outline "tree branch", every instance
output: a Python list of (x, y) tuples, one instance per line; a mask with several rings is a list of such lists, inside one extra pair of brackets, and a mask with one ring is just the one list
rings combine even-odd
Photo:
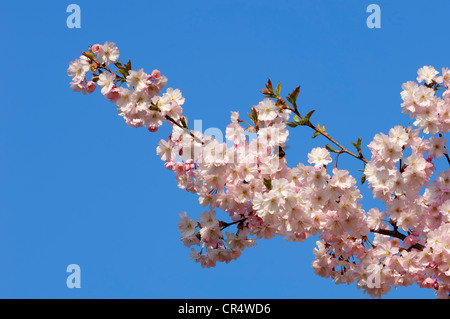
[[(371, 229), (370, 232), (376, 233), (393, 237), (397, 238), (403, 241), (407, 236), (399, 232), (398, 230), (394, 229), (395, 230), (379, 229), (377, 230)], [(409, 248), (414, 248), (419, 250), (421, 251), (426, 247), (422, 245), (417, 243), (413, 245)]]

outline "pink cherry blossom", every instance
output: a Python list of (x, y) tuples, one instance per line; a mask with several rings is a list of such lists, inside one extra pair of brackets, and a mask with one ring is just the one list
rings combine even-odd
[[(303, 118), (296, 104), (285, 102), (278, 92), (274, 92), (269, 81), (263, 99), (249, 110), (249, 120), (239, 119), (239, 112), (232, 112), (224, 136), (228, 142), (187, 127), (190, 123), (184, 113), (185, 99), (180, 89), (166, 88), (167, 80), (157, 69), (148, 74), (143, 69), (133, 70), (120, 69), (119, 50), (113, 42), (107, 42), (103, 45), (94, 44), (89, 53), (69, 63), (67, 74), (72, 78), (70, 85), (75, 92), (92, 93), (98, 85), (106, 99), (115, 104), (115, 108), (128, 126), (145, 127), (152, 133), (167, 122), (171, 134), (158, 142), (156, 153), (173, 174), (176, 186), (198, 196), (201, 209), (196, 219), (188, 217), (184, 211), (180, 216), (178, 227), (182, 244), (190, 248), (189, 258), (204, 268), (214, 267), (221, 262), (228, 263), (240, 257), (246, 248), (256, 245), (258, 240), (280, 236), (291, 242), (300, 243), (314, 236), (318, 237), (311, 267), (318, 276), (330, 278), (336, 283), (355, 283), (356, 287), (372, 297), (381, 297), (393, 289), (415, 284), (425, 289), (432, 289), (438, 297), (448, 298), (450, 291), (450, 169), (437, 169), (439, 161), (450, 163), (444, 135), (450, 131), (450, 70), (443, 67), (441, 76), (432, 65), (418, 69), (417, 81), (407, 81), (401, 86), (402, 112), (409, 116), (414, 126), (397, 125), (385, 132), (379, 132), (367, 145), (356, 146), (357, 152), (348, 150), (329, 135)], [(284, 149), (289, 136), (289, 129), (299, 126), (310, 127), (333, 143), (335, 148), (314, 147), (307, 155), (307, 163), (299, 163), (292, 167), (288, 166)], [(337, 156), (350, 155), (365, 165), (354, 173), (338, 167)], [(380, 207), (363, 208), (359, 181), (366, 183), (374, 198), (380, 201)], [(364, 146), (369, 150), (370, 158), (363, 157)], [(110, 71), (113, 65), (119, 67), (119, 72)]]
[(102, 45), (98, 44), (93, 44), (91, 48), (93, 53), (100, 53), (102, 49)]

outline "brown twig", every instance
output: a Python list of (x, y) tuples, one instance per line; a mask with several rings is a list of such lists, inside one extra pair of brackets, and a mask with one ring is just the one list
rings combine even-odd
[[(368, 160), (364, 158), (361, 151), (359, 151), (359, 155), (356, 154), (352, 152), (346, 148), (337, 141), (326, 132), (320, 129), (315, 126), (308, 120), (304, 125), (309, 127), (321, 135), (322, 135), (341, 149), (340, 152), (346, 153), (362, 161), (367, 164)], [(286, 108), (290, 110), (301, 119), (303, 119), (303, 117), (298, 110), (297, 107), (292, 108), (288, 106), (286, 102), (279, 97), (277, 98), (282, 101), (283, 105), (285, 105), (285, 109)]]
[[(395, 226), (393, 230), (381, 229), (376, 230), (372, 229), (369, 231), (371, 232), (389, 236), (397, 238), (403, 241), (407, 236), (401, 233), (400, 233)], [(417, 243), (413, 245), (409, 248), (414, 248), (419, 250), (421, 251), (426, 247), (418, 243)]]

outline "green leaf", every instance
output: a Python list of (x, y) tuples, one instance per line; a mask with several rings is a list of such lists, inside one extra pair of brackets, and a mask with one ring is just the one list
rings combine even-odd
[(294, 105), (294, 101), (288, 96), (286, 96), (287, 101), (293, 105)]
[[(267, 97), (271, 98), (275, 98), (278, 96), (274, 93), (272, 84), (269, 78), (268, 81), (266, 84), (266, 89), (261, 89), (261, 92)], [(281, 85), (280, 88), (281, 90)]]
[(278, 96), (280, 95), (281, 89), (281, 83), (280, 81), (275, 90), (275, 94)]
[(271, 92), (273, 92), (273, 87), (270, 79), (268, 79), (268, 81), (266, 85), (266, 88)]
[(183, 127), (186, 128), (187, 128), (187, 125), (185, 117), (180, 117), (180, 121), (181, 121)]
[(316, 110), (314, 110), (310, 111), (305, 117), (302, 117), (304, 118), (300, 120), (300, 124), (303, 125), (305, 125), (309, 123), (310, 122), (310, 118), (315, 111)]
[(287, 98), (289, 102), (293, 105), (295, 105), (300, 91), (300, 86), (296, 87), (298, 88), (295, 88), (293, 92), (289, 94), (289, 96)]
[(293, 122), (286, 122), (286, 123), (289, 127), (293, 127), (294, 128), (298, 126), (300, 124)]
[(313, 139), (314, 138), (322, 134), (326, 133), (325, 129), (325, 125), (321, 126), (318, 123), (316, 127), (315, 126), (316, 131), (313, 135)]
[(252, 110), (251, 111), (254, 118), (254, 123), (256, 124), (258, 120), (258, 113), (254, 107), (250, 109)]
[(131, 61), (130, 58), (125, 66), (125, 69), (128, 71), (130, 71), (132, 67), (131, 66)]
[(326, 132), (325, 127), (325, 125), (320, 126), (318, 123), (317, 126), (314, 128), (317, 130), (321, 133), (325, 133)]
[(309, 112), (304, 118), (305, 119), (308, 121), (310, 120), (310, 118), (315, 111), (316, 110), (313, 110)]
[(264, 178), (264, 184), (269, 191), (273, 188), (272, 187), (271, 180), (269, 179)]
[(128, 75), (128, 71), (126, 69), (122, 68), (120, 68), (117, 72), (121, 74), (125, 77), (129, 76)]
[(325, 146), (328, 151), (335, 153), (337, 153), (337, 151), (333, 149), (330, 145), (326, 144)]
[(119, 78), (116, 80), (118, 85), (120, 86), (121, 85), (125, 82), (127, 81), (122, 78)]
[(82, 52), (82, 56), (83, 55), (94, 61), (95, 61), (95, 56), (94, 54), (90, 49), (89, 52)]
[(256, 123), (254, 116), (250, 113), (247, 113), (249, 117), (252, 121), (254, 123)]
[(361, 142), (362, 138), (361, 137), (359, 138), (358, 139), (356, 143), (352, 143), (359, 153), (360, 150), (361, 152)]
[(296, 124), (300, 123), (300, 120), (298, 116), (296, 115), (294, 115), (293, 119), (295, 123), (298, 123)]

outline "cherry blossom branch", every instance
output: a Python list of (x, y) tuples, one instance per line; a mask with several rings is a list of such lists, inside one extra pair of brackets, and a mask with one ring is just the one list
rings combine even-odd
[[(126, 82), (126, 78), (115, 73), (103, 63), (103, 64), (98, 61), (92, 51), (92, 47), (90, 47), (89, 52), (82, 52), (82, 55), (88, 58), (93, 64), (93, 72), (98, 69), (103, 69), (116, 76), (121, 82)], [(194, 140), (199, 143), (203, 144), (205, 143), (201, 140), (190, 131), (188, 130), (187, 125), (185, 121), (180, 124), (170, 116), (166, 114), (165, 117), (166, 120), (174, 124), (193, 137)], [(160, 112), (161, 111), (157, 106), (152, 104), (149, 108)], [(119, 63), (118, 67), (122, 67), (122, 64), (120, 62), (116, 62)], [(126, 68), (122, 68), (122, 70), (126, 70)]]
[(248, 213), (248, 216), (233, 222), (229, 223), (222, 221), (220, 221), (220, 225), (221, 229), (222, 230), (233, 225), (242, 223), (248, 220), (249, 216), (250, 216), (255, 212), (253, 211), (252, 211)]
[(446, 158), (450, 166), (450, 158), (448, 154), (446, 153), (444, 153), (444, 155)]
[(352, 152), (346, 148), (332, 137), (325, 131), (325, 126), (318, 125), (314, 126), (310, 121), (310, 118), (314, 111), (310, 111), (307, 115), (303, 116), (300, 113), (296, 104), (296, 100), (300, 91), (300, 87), (297, 87), (292, 93), (287, 96), (288, 101), (292, 104), (291, 108), (286, 101), (280, 96), (281, 87), (280, 83), (277, 87), (274, 92), (270, 78), (266, 85), (266, 89), (261, 90), (264, 95), (270, 98), (275, 98), (280, 109), (286, 109), (292, 111), (296, 116), (294, 118), (294, 122), (288, 122), (287, 124), (291, 127), (301, 126), (305, 126), (309, 127), (315, 131), (313, 138), (319, 135), (321, 135), (340, 148), (340, 150), (333, 150), (331, 147), (327, 149), (336, 153), (346, 153), (367, 164), (368, 160), (364, 158), (363, 154), (362, 154), (360, 145), (361, 141), (360, 138), (356, 144), (354, 144), (358, 151), (358, 155)]
[[(450, 158), (448, 154), (449, 153), (444, 153), (444, 155), (446, 158), (450, 166)], [(444, 136), (440, 133), (439, 132), (439, 137), (441, 138)], [(447, 148), (445, 147), (444, 147), (445, 149)]]
[[(312, 235), (323, 234), (314, 251), (315, 259), (312, 265), (316, 274), (325, 277), (331, 277), (337, 282), (354, 282), (372, 297), (379, 297), (395, 285), (405, 286), (415, 282), (421, 287), (434, 289), (438, 295), (447, 297), (450, 290), (450, 260), (448, 252), (450, 227), (450, 195), (446, 191), (450, 177), (450, 171), (442, 171), (436, 180), (430, 183), (435, 168), (431, 160), (445, 155), (450, 165), (443, 136), (428, 139), (416, 138), (421, 130), (427, 135), (450, 131), (450, 112), (450, 70), (445, 68), (441, 77), (436, 77), (438, 72), (432, 67), (426, 66), (418, 71), (417, 82), (426, 81), (424, 86), (411, 81), (403, 84), (402, 107), (416, 119), (417, 131), (399, 125), (391, 129), (388, 135), (379, 133), (367, 147), (371, 150), (371, 160), (364, 159), (361, 149), (361, 137), (353, 144), (356, 150), (350, 151), (329, 134), (323, 125), (312, 125), (311, 118), (314, 110), (302, 115), (296, 103), (300, 90), (299, 86), (284, 99), (280, 95), (281, 83), (274, 89), (269, 79), (263, 92), (267, 98), (251, 109), (249, 122), (238, 119), (239, 112), (232, 112), (231, 123), (227, 128), (226, 136), (235, 146), (247, 146), (245, 130), (258, 135), (250, 156), (243, 156), (238, 166), (223, 161), (223, 151), (204, 150), (209, 162), (199, 165), (189, 157), (178, 159), (186, 145), (190, 151), (192, 139), (184, 140), (182, 132), (187, 133), (197, 142), (204, 144), (201, 133), (190, 131), (183, 113), (184, 98), (179, 90), (170, 88), (159, 96), (167, 81), (157, 69), (148, 74), (141, 69), (133, 72), (130, 59), (124, 66), (118, 59), (120, 53), (113, 42), (89, 46), (89, 52), (69, 64), (68, 75), (72, 77), (71, 87), (75, 92), (92, 93), (97, 85), (101, 87), (101, 93), (110, 101), (116, 103), (119, 114), (131, 127), (146, 127), (153, 133), (166, 121), (172, 126), (172, 132), (167, 141), (161, 139), (156, 150), (167, 168), (175, 173), (178, 187), (199, 195), (201, 205), (210, 207), (200, 215), (199, 222), (191, 219), (183, 212), (178, 224), (183, 243), (188, 247), (202, 245), (199, 252), (192, 247), (190, 257), (205, 267), (214, 267), (217, 262), (229, 262), (239, 257), (245, 248), (255, 245), (255, 239), (270, 239), (277, 235), (285, 236), (288, 241), (301, 242)], [(299, 165), (293, 169), (276, 157), (284, 157), (284, 146), (288, 133), (286, 126), (295, 127), (300, 125), (309, 127), (314, 131), (313, 138), (321, 135), (331, 142), (326, 148), (314, 148), (308, 156), (308, 165)], [(363, 198), (348, 170), (333, 169), (332, 176), (327, 173), (326, 165), (332, 162), (329, 152), (336, 153), (334, 168), (341, 154), (345, 153), (365, 163), (362, 184), (367, 179), (374, 196), (386, 204), (386, 213), (374, 208), (366, 211), (357, 203)], [(229, 213), (230, 222), (217, 221), (215, 207)], [(446, 88), (439, 103), (440, 108), (428, 108), (436, 99), (435, 91)], [(237, 226), (237, 233), (221, 232), (233, 225)], [(381, 234), (371, 243), (367, 237), (369, 233)], [(260, 155), (258, 148), (265, 140), (269, 144)], [(403, 159), (405, 148), (412, 148), (412, 155)], [(85, 76), (90, 70), (93, 74), (90, 82)], [(118, 67), (117, 74), (112, 71), (111, 65)], [(424, 186), (429, 188), (420, 196), (421, 190)], [(400, 173), (394, 169), (398, 161)], [(421, 114), (424, 108), (431, 114)], [(239, 123), (248, 124), (248, 128), (242, 127)], [(423, 202), (434, 203), (424, 207)], [(377, 283), (378, 275), (384, 277)], [(127, 87), (118, 87), (126, 82)], [(433, 276), (428, 270), (432, 266)], [(395, 259), (396, 263), (386, 262)]]
[[(402, 233), (401, 233), (396, 229), (394, 227), (394, 230), (380, 229), (377, 230), (371, 229), (370, 232), (376, 233), (393, 237), (397, 238), (403, 241), (407, 236)], [(411, 248), (415, 248), (421, 251), (426, 247), (418, 243), (415, 244), (411, 246)]]
[(203, 144), (205, 143), (201, 140), (190, 131), (188, 129), (186, 124), (186, 127), (181, 124), (180, 124), (173, 119), (173, 118), (168, 115), (166, 115), (165, 118), (169, 121), (182, 129), (187, 133), (192, 136), (195, 141), (201, 144)]
[(93, 72), (98, 69), (103, 69), (113, 74), (117, 77), (123, 81), (125, 81), (127, 80), (123, 77), (117, 74), (111, 70), (103, 63), (103, 64), (98, 61), (95, 57), (95, 55), (91, 52), (82, 52), (82, 55), (88, 58), (94, 63), (93, 68)]
[[(339, 143), (326, 132), (321, 129), (318, 129), (319, 125), (315, 126), (310, 122), (308, 121), (309, 122), (305, 125), (311, 128), (316, 132), (322, 135), (333, 143), (340, 148), (342, 149), (338, 151), (335, 152), (340, 153), (346, 153), (362, 161), (367, 164), (368, 160), (363, 157), (361, 150), (359, 150), (359, 155), (356, 154), (350, 151)], [(297, 112), (296, 114), (301, 114)]]
[(239, 220), (229, 223), (222, 221), (220, 222), (220, 226), (221, 228), (220, 229), (222, 230), (233, 225), (237, 224), (242, 223), (248, 219), (248, 217), (244, 217), (246, 218), (243, 218)]

